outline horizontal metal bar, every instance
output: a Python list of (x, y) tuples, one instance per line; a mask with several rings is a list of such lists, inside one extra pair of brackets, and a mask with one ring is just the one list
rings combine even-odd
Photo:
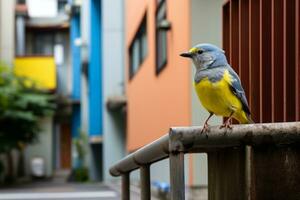
[(221, 129), (218, 127), (213, 127), (205, 134), (200, 134), (201, 128), (199, 127), (184, 127), (172, 128), (170, 133), (170, 137), (173, 142), (170, 145), (170, 151), (174, 151), (195, 152), (199, 153), (203, 152), (207, 152), (222, 148), (243, 146), (248, 145), (252, 146), (265, 145), (286, 145), (296, 143), (300, 143), (300, 122), (289, 122), (285, 123), (269, 123), (259, 124), (237, 125), (233, 125), (233, 129)]
[(270, 144), (271, 145), (286, 145), (296, 143), (300, 143), (300, 122), (289, 122), (287, 123), (274, 123), (260, 124), (238, 125), (233, 125), (233, 129), (220, 129), (216, 126), (210, 128), (207, 134), (201, 134), (202, 127), (183, 127), (171, 128), (169, 135), (165, 135), (159, 139), (145, 146), (124, 158), (110, 168), (111, 175), (118, 176), (136, 169), (143, 165), (151, 164), (168, 157), (169, 152), (183, 152), (187, 153), (200, 152), (208, 152), (216, 150), (216, 149), (249, 145), (253, 146)]
[(129, 172), (138, 168), (142, 165), (149, 165), (154, 162), (156, 162), (165, 158), (168, 157), (169, 142), (168, 141), (168, 135), (163, 136), (157, 140), (145, 146), (124, 158), (116, 164), (110, 168), (110, 171), (111, 175), (116, 176), (120, 176), (121, 174)]

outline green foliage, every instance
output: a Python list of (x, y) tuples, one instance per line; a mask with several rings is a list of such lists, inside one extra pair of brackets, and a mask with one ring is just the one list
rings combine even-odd
[(85, 162), (86, 148), (87, 142), (87, 138), (85, 133), (81, 132), (79, 136), (80, 137), (78, 137), (74, 139), (73, 140), (75, 147), (75, 149), (78, 155), (78, 160), (79, 158), (80, 163), (84, 163)]
[(81, 182), (85, 182), (89, 180), (89, 170), (85, 165), (85, 159), (87, 151), (88, 139), (87, 134), (81, 131), (78, 137), (74, 138), (73, 140), (73, 144), (75, 148), (76, 155), (76, 163), (74, 169), (73, 169), (69, 179), (69, 181)]
[(25, 145), (36, 141), (39, 131), (39, 120), (44, 117), (52, 115), (55, 109), (54, 96), (37, 88), (33, 82), (26, 78), (21, 78), (14, 75), (10, 68), (0, 64), (0, 152), (7, 152), (14, 148), (19, 148)]
[(4, 166), (1, 160), (0, 161), (0, 177), (1, 177), (4, 171)]
[(78, 168), (74, 170), (75, 176), (75, 181), (78, 182), (85, 182), (89, 180), (88, 169), (89, 168), (83, 167), (79, 168)]

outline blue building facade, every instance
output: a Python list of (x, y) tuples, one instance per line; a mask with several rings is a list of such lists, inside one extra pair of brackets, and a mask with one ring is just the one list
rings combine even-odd
[(71, 129), (72, 133), (72, 138), (74, 138), (78, 136), (80, 131), (80, 115), (81, 117), (80, 108), (80, 94), (81, 90), (80, 83), (81, 63), (80, 52), (80, 46), (75, 42), (80, 39), (81, 36), (80, 31), (80, 12), (78, 11), (74, 12), (71, 16), (70, 23), (70, 43), (71, 47), (72, 67), (72, 92), (71, 97), (73, 102), (72, 109), (72, 125)]
[(88, 128), (89, 136), (93, 137), (96, 136), (102, 136), (102, 105), (102, 65), (101, 42), (102, 38), (101, 29), (101, 0), (91, 0), (90, 9), (90, 47), (89, 56), (90, 60), (88, 73), (89, 93), (89, 126)]
[(112, 178), (108, 173), (108, 169), (111, 164), (125, 155), (125, 115), (119, 109), (118, 111), (107, 109), (107, 100), (113, 97), (124, 97), (124, 69), (124, 37), (123, 6), (124, 2), (121, 0), (86, 0), (77, 5), (77, 12), (73, 12), (70, 19), (71, 29), (72, 67), (73, 82), (72, 98), (74, 102), (72, 116), (72, 134), (75, 139), (80, 132), (85, 133), (88, 139), (87, 150), (87, 157), (85, 165), (89, 167), (91, 180), (108, 180)]

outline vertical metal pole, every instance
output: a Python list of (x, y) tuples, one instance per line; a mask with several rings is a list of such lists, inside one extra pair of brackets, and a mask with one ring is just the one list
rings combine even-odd
[(150, 200), (151, 198), (150, 175), (150, 167), (149, 165), (145, 165), (140, 168), (140, 172), (141, 188), (141, 200)]
[(250, 200), (255, 198), (252, 195), (251, 197), (252, 183), (253, 180), (251, 176), (252, 162), (252, 147), (250, 146), (246, 146), (245, 149), (245, 182), (246, 194), (246, 198), (244, 199)]
[(129, 173), (125, 173), (127, 174), (123, 174), (122, 177), (122, 200), (130, 200), (130, 177)]
[(185, 190), (184, 171), (184, 153), (182, 152), (178, 152), (180, 153), (171, 153), (170, 156), (170, 172), (171, 192), (171, 200), (184, 200), (185, 198)]

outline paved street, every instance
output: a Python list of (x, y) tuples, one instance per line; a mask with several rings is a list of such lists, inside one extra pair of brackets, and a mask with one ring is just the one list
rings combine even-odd
[[(70, 183), (66, 183), (60, 180), (60, 181), (53, 180), (51, 181), (42, 181), (31, 183), (25, 184), (21, 184), (16, 186), (4, 188), (0, 188), (0, 200), (70, 200), (74, 199), (87, 200), (121, 200), (120, 191), (121, 186), (119, 181), (107, 184), (99, 183), (86, 183), (80, 184)], [(191, 200), (207, 200), (207, 188), (198, 188), (190, 189), (186, 188), (186, 199)], [(135, 185), (131, 185), (131, 199), (136, 200), (140, 199), (140, 188)], [(157, 197), (152, 196), (151, 199), (158, 200)]]
[(38, 199), (45, 200), (57, 200), (55, 199), (64, 200), (76, 199), (85, 200), (115, 200), (120, 199), (119, 192), (113, 190), (107, 186), (103, 184), (99, 183), (87, 183), (83, 184), (65, 183), (58, 182), (52, 181), (40, 181), (38, 182), (18, 185), (13, 187), (5, 188), (0, 188), (0, 200), (34, 200)]

